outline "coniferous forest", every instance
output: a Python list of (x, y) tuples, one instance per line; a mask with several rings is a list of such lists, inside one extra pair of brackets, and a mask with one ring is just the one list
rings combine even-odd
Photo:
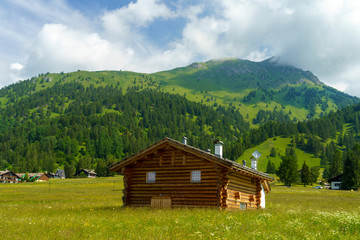
[[(249, 130), (249, 124), (244, 121), (242, 115), (233, 108), (226, 109), (220, 106), (215, 109), (198, 103), (191, 102), (182, 97), (153, 90), (137, 91), (129, 88), (124, 95), (122, 89), (109, 87), (101, 88), (90, 87), (86, 88), (79, 84), (62, 84), (33, 95), (1, 110), (0, 131), (1, 168), (12, 168), (16, 171), (24, 172), (53, 171), (58, 167), (69, 165), (73, 169), (92, 168), (99, 163), (106, 166), (145, 147), (166, 136), (179, 140), (183, 136), (188, 136), (190, 144), (203, 149), (210, 148), (214, 139), (221, 136), (222, 140), (229, 143), (234, 142), (241, 138), (241, 134)], [(236, 158), (230, 150), (229, 156)], [(28, 111), (35, 108), (37, 111)]]
[(83, 168), (96, 169), (99, 175), (108, 175), (107, 169), (108, 165), (140, 150), (164, 137), (170, 137), (178, 141), (184, 136), (188, 137), (190, 145), (203, 149), (212, 149), (214, 139), (221, 139), (225, 144), (225, 157), (235, 161), (247, 149), (258, 145), (270, 138), (278, 136), (293, 138), (292, 146), (321, 158), (321, 165), (324, 169), (324, 178), (332, 178), (349, 168), (343, 164), (352, 164), (354, 170), (359, 162), (354, 155), (357, 150), (356, 144), (360, 142), (360, 105), (356, 104), (335, 112), (330, 112), (327, 116), (306, 121), (294, 121), (281, 111), (268, 112), (260, 110), (253, 122), (259, 126), (251, 129), (250, 124), (235, 106), (218, 104), (211, 106), (189, 100), (184, 96), (164, 92), (157, 88), (128, 87), (125, 91), (120, 85), (95, 86), (91, 84), (87, 86), (76, 82), (57, 82), (51, 87), (36, 92), (30, 80), (23, 82), (1, 90), (0, 98), (6, 96), (8, 103), (0, 105), (0, 169), (11, 169), (16, 172), (32, 172), (45, 171), (52, 172), (58, 168), (64, 168), (70, 178), (78, 170)]

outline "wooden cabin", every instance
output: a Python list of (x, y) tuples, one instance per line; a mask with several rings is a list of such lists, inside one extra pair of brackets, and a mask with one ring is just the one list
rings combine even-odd
[(78, 171), (75, 175), (75, 176), (80, 177), (83, 175), (84, 176), (88, 178), (95, 178), (97, 174), (96, 173), (94, 170), (82, 169)]
[(123, 202), (124, 206), (181, 207), (214, 207), (224, 209), (256, 209), (265, 207), (265, 193), (270, 191), (269, 181), (274, 179), (266, 174), (222, 157), (222, 144), (219, 140), (215, 145), (215, 154), (187, 145), (186, 138), (182, 143), (169, 138), (165, 138), (161, 140), (137, 153), (109, 166), (109, 171), (118, 172), (124, 176)]
[(0, 183), (17, 183), (21, 181), (20, 177), (16, 174), (13, 172), (9, 170), (5, 170), (7, 171), (0, 171)]

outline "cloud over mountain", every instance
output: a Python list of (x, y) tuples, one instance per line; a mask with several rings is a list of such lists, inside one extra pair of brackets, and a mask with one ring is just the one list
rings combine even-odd
[[(192, 62), (221, 57), (235, 57), (259, 61), (272, 56), (279, 56), (282, 61), (313, 72), (325, 83), (352, 94), (359, 96), (360, 85), (357, 81), (360, 75), (360, 33), (360, 3), (356, 1), (335, 1), (327, 0), (313, 1), (247, 0), (179, 1), (141, 0), (114, 6), (103, 5), (103, 7), (90, 9), (79, 8), (80, 1), (53, 1), (35, 0), (30, 2), (23, 0), (5, 0), (0, 3), (0, 48), (0, 69), (2, 77), (0, 87), (25, 77), (30, 77), (42, 72), (53, 72), (82, 70), (123, 69), (144, 72), (153, 72), (186, 65)], [(88, 8), (95, 6), (95, 1), (89, 1)], [(14, 64), (19, 64), (24, 68), (14, 68)]]

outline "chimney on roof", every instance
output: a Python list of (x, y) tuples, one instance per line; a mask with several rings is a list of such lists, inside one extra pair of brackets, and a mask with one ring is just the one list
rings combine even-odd
[(243, 160), (243, 166), (246, 166), (246, 160)]
[(182, 140), (182, 143), (185, 145), (187, 145), (187, 137), (184, 136)]
[(257, 159), (253, 158), (251, 160), (251, 168), (257, 170)]
[(218, 140), (217, 139), (214, 143), (215, 147), (215, 155), (220, 158), (223, 158), (223, 145), (224, 145), (222, 141)]

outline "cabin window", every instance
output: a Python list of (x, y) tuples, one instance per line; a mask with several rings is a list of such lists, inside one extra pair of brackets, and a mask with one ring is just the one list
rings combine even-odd
[(191, 182), (196, 183), (200, 183), (201, 181), (201, 171), (191, 171)]
[(156, 179), (156, 172), (147, 172), (146, 181), (148, 183), (155, 183)]
[(246, 210), (247, 208), (247, 204), (242, 202), (241, 204), (240, 202), (240, 209), (242, 210)]

